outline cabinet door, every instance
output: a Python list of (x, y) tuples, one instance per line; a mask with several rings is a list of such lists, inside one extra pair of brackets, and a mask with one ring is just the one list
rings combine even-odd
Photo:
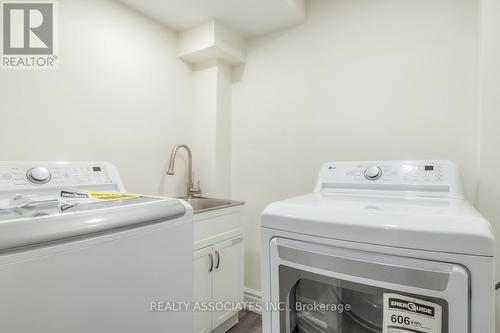
[[(213, 300), (217, 302), (243, 302), (244, 276), (244, 258), (243, 237), (238, 237), (233, 239), (219, 243), (213, 246), (214, 254), (213, 289)], [(238, 312), (234, 311), (214, 311), (213, 316), (213, 327), (215, 328), (221, 324), (232, 316)]]
[[(214, 268), (213, 257), (213, 250), (211, 246), (194, 252), (193, 265), (194, 263), (194, 283), (193, 298), (194, 302), (209, 302), (212, 298), (212, 273)], [(194, 326), (193, 333), (207, 333), (211, 331), (212, 327), (212, 313), (208, 311), (201, 312), (196, 310), (193, 314)]]

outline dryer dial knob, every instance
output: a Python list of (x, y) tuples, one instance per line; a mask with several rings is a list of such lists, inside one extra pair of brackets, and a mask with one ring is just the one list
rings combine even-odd
[(51, 177), (50, 171), (46, 168), (42, 167), (37, 167), (30, 169), (27, 173), (27, 179), (33, 183), (39, 184), (43, 184), (46, 183), (50, 181)]
[(380, 167), (375, 166), (371, 166), (366, 169), (364, 173), (365, 178), (369, 180), (375, 180), (379, 179), (382, 175), (382, 171)]

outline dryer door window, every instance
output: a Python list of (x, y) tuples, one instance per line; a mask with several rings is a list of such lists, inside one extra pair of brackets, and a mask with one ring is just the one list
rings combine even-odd
[[(400, 292), (327, 277), (281, 265), (280, 272), (282, 286), (289, 286), (289, 292), (281, 299), (289, 311), (282, 311), (280, 316), (281, 326), (286, 329), (281, 332), (302, 333), (356, 333), (415, 332), (406, 329), (411, 327), (410, 321), (415, 321), (423, 317), (402, 309), (391, 313), (384, 323), (384, 294), (388, 301), (387, 295), (398, 295), (402, 302), (409, 299), (428, 305), (432, 309), (432, 313), (422, 318), (434, 327), (427, 326), (430, 330), (424, 330), (420, 332), (441, 333), (448, 333), (448, 305), (445, 300)], [(291, 276), (296, 282), (290, 286)]]

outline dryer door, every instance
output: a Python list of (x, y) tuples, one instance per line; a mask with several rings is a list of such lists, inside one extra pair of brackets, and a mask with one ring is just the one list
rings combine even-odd
[(279, 238), (274, 238), (271, 243), (271, 284), (272, 304), (265, 305), (272, 314), (273, 333), (460, 333), (469, 333), (469, 281), (468, 271), (460, 265), (393, 256), (383, 254), (302, 242)]

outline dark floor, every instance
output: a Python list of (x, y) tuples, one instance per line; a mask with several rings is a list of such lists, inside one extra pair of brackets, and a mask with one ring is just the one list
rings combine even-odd
[(255, 313), (247, 311), (242, 311), (239, 315), (239, 323), (226, 333), (262, 333), (261, 324), (262, 326), (261, 316)]

